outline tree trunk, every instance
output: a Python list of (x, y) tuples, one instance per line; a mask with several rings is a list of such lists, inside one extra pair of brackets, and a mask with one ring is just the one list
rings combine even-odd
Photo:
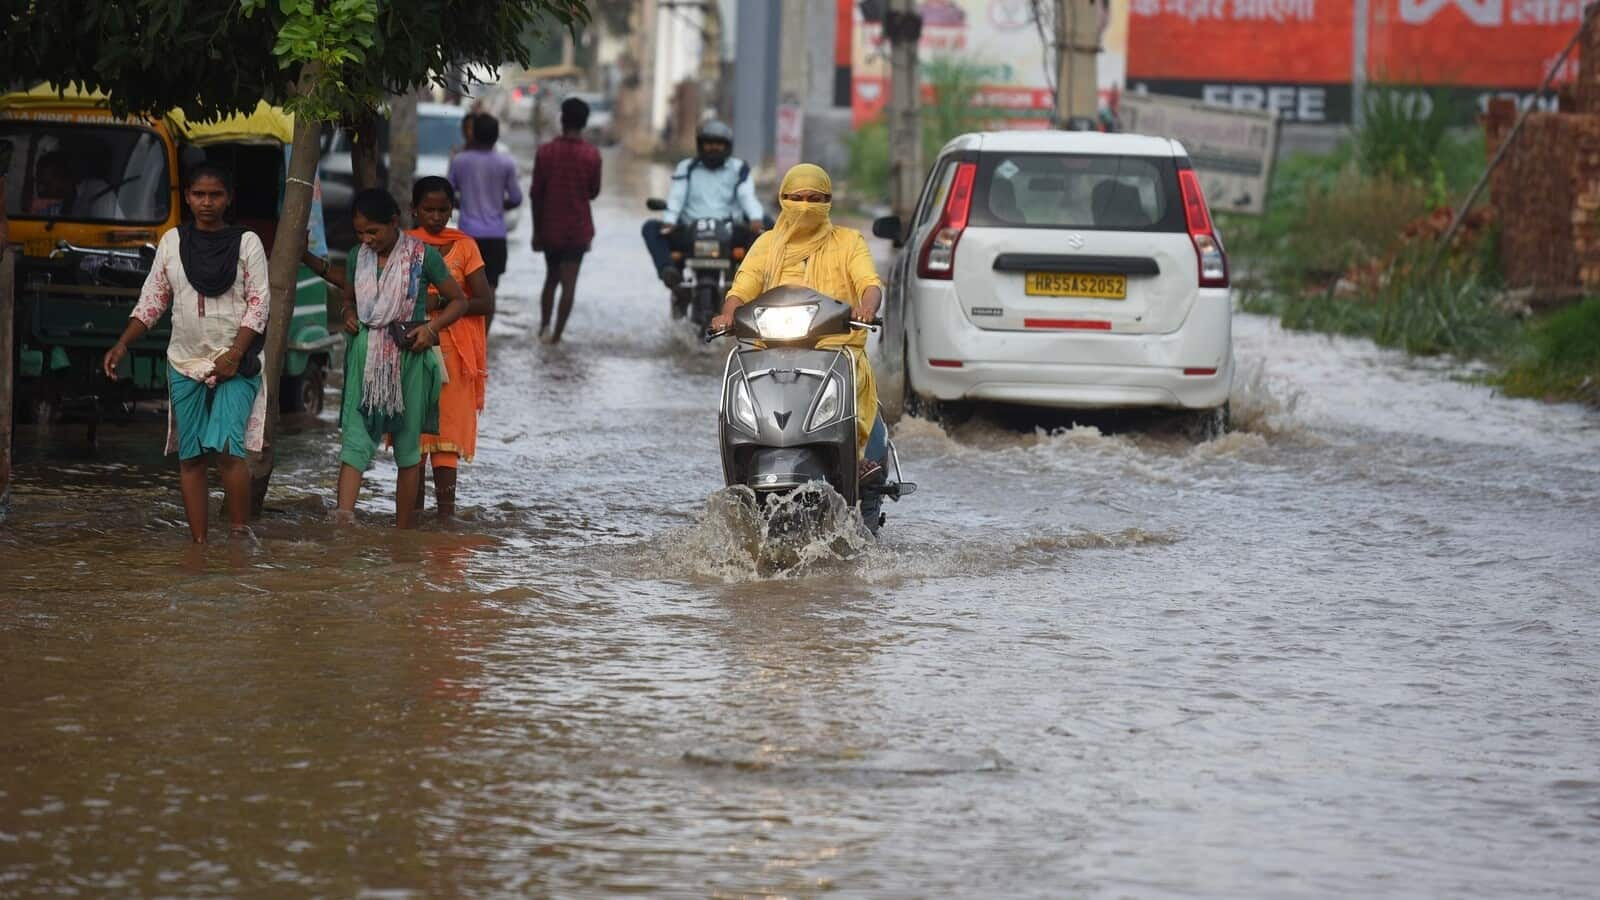
[(270, 304), (268, 325), (263, 355), (262, 379), (268, 391), (265, 435), (262, 451), (251, 458), (252, 488), (252, 515), (260, 516), (275, 460), (276, 431), (279, 418), (279, 383), (282, 373), (290, 322), (294, 310), (300, 262), (307, 243), (307, 229), (312, 202), (312, 186), (319, 160), (320, 123), (302, 115), (296, 117), (289, 171), (269, 265)]
[(367, 110), (352, 125), (353, 138), (352, 147), (352, 161), (354, 189), (358, 191), (382, 187), (380, 178), (377, 115), (375, 111)]
[[(389, 100), (390, 119), (389, 132), (389, 162), (387, 187), (400, 209), (406, 211), (411, 209), (412, 186), (416, 176), (418, 118), (417, 114), (418, 92), (414, 91), (403, 94), (392, 95)], [(409, 217), (403, 213), (401, 221), (410, 221)]]

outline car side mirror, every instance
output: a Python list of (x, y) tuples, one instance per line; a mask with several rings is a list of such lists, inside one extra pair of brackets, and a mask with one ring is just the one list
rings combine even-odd
[(872, 229), (874, 236), (892, 241), (898, 247), (903, 241), (903, 225), (899, 217), (891, 215), (879, 218), (874, 221)]
[(646, 206), (650, 211), (661, 212), (666, 211), (668, 207), (665, 200), (658, 198), (649, 198), (646, 202)]

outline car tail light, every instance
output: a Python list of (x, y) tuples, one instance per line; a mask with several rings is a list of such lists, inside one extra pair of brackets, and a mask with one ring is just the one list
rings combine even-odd
[(1230, 282), (1226, 257), (1221, 241), (1216, 235), (1196, 172), (1191, 168), (1179, 169), (1178, 175), (1188, 230), (1196, 252), (1199, 269), (1199, 287), (1228, 287)]
[(953, 278), (956, 247), (968, 223), (976, 171), (976, 163), (967, 162), (958, 165), (945, 205), (935, 229), (921, 252), (918, 269), (919, 276), (930, 279), (949, 280)]

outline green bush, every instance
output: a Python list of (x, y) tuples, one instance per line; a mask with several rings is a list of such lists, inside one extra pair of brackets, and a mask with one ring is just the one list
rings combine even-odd
[(1412, 181), (1444, 191), (1444, 168), (1441, 163), (1441, 151), (1447, 142), (1452, 124), (1462, 119), (1459, 102), (1444, 90), (1421, 91), (1382, 85), (1370, 88), (1364, 97), (1362, 126), (1356, 135), (1356, 155), (1364, 174)]
[[(922, 106), (920, 123), (924, 166), (931, 166), (941, 148), (954, 137), (980, 129), (993, 114), (991, 110), (974, 106), (973, 101), (980, 84), (981, 70), (969, 63), (952, 59), (938, 59), (925, 66), (921, 74), (924, 82), (932, 86), (936, 101)], [(855, 130), (848, 140), (850, 155), (848, 178), (853, 199), (862, 203), (887, 203), (890, 197), (889, 171), (891, 158), (886, 120), (880, 117)]]
[(1529, 330), (1527, 341), (1513, 359), (1501, 382), (1507, 393), (1519, 396), (1559, 399), (1585, 399), (1592, 403), (1600, 402), (1600, 297), (1590, 297), (1581, 303), (1552, 314)]
[(886, 122), (880, 117), (853, 131), (848, 140), (849, 152), (848, 179), (850, 199), (858, 203), (881, 203), (889, 200), (889, 146)]

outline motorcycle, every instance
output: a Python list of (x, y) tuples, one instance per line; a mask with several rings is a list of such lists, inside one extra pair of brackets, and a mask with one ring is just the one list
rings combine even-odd
[(859, 329), (876, 331), (882, 322), (854, 320), (851, 306), (801, 286), (782, 286), (737, 309), (729, 328), (707, 333), (707, 341), (730, 335), (739, 341), (725, 363), (718, 427), (725, 484), (749, 488), (764, 508), (809, 488), (830, 487), (850, 508), (859, 504), (863, 523), (875, 535), (886, 519), (881, 510), (884, 497), (896, 501), (915, 492), (917, 485), (904, 479), (895, 446), (889, 441), (882, 464), (885, 475), (874, 483), (858, 484), (855, 373), (852, 354), (842, 349), (816, 349), (818, 339)]
[[(688, 317), (698, 331), (704, 331), (720, 310), (737, 268), (744, 255), (744, 248), (734, 246), (735, 221), (731, 218), (704, 218), (674, 226), (680, 229), (687, 229), (692, 235), (691, 252), (674, 251), (672, 259), (682, 267), (682, 280), (673, 290), (672, 306), (674, 318)], [(652, 199), (646, 203), (650, 210), (660, 212), (667, 208), (664, 200)]]

